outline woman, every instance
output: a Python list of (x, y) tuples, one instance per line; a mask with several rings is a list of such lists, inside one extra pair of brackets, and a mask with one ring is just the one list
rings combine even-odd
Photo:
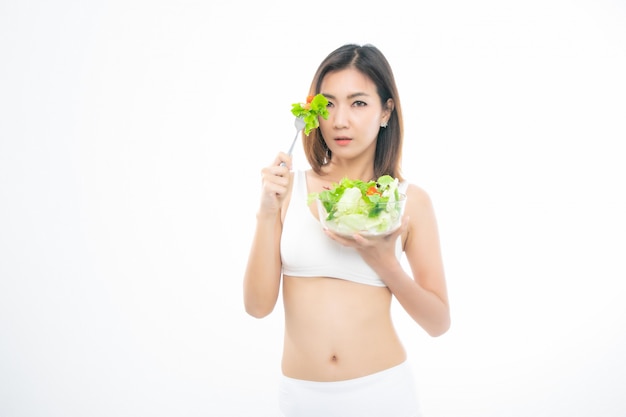
[[(349, 44), (336, 49), (321, 63), (311, 84), (309, 95), (323, 94), (328, 100), (328, 119), (320, 118), (320, 127), (302, 138), (311, 170), (291, 172), (291, 157), (280, 152), (271, 165), (262, 169), (262, 194), (255, 231), (244, 280), (244, 300), (246, 311), (258, 319), (271, 313), (276, 304), (282, 280), (285, 321), (280, 407), (285, 416), (360, 416), (411, 417), (420, 415), (418, 398), (405, 351), (392, 323), (390, 309), (393, 295), (409, 315), (431, 336), (441, 336), (450, 327), (450, 315), (436, 220), (430, 198), (423, 189), (402, 179), (400, 168), (403, 128), (400, 102), (392, 71), (384, 55), (374, 46)], [(321, 228), (314, 203), (307, 207), (307, 195), (328, 188), (345, 177), (367, 181), (387, 174), (402, 181), (407, 200), (402, 226), (385, 238), (343, 237)], [(404, 270), (399, 257), (405, 255), (411, 271)]]

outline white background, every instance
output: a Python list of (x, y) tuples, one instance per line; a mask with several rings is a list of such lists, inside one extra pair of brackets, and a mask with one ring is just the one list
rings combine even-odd
[[(313, 72), (327, 53), (346, 42), (373, 43), (386, 54), (396, 73), (406, 122), (404, 174), (431, 194), (438, 214), (454, 323), (447, 335), (431, 339), (394, 304), (394, 316), (416, 372), (426, 417), (626, 416), (626, 183), (626, 3), (620, 0), (305, 2), (277, 1), (5, 1), (0, 4), (0, 415), (4, 417), (167, 416), (277, 416), (276, 391), (282, 340), (282, 307), (261, 321), (245, 315), (240, 287), (256, 212), (260, 169), (289, 145), (295, 131), (289, 105), (305, 98)], [(307, 164), (298, 146), (295, 166)]]

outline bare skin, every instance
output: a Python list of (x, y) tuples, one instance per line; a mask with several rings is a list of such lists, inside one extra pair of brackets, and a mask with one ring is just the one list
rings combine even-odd
[(299, 278), (285, 277), (284, 282), (286, 324), (282, 366), (282, 370), (285, 375), (293, 378), (318, 381), (330, 381), (343, 380), (367, 375), (400, 364), (406, 357), (404, 350), (394, 330), (389, 312), (390, 294), (386, 288), (373, 287), (342, 280), (325, 278)]
[[(450, 325), (449, 307), (435, 215), (430, 199), (425, 191), (412, 183), (407, 190), (407, 202), (402, 227), (386, 238), (367, 238), (357, 235), (347, 239), (326, 230), (328, 237), (346, 246), (355, 248), (387, 286), (375, 287), (339, 279), (323, 277), (306, 278), (281, 276), (280, 241), (284, 217), (288, 209), (292, 184), (291, 157), (280, 152), (272, 163), (262, 170), (263, 186), (255, 233), (244, 278), (244, 302), (247, 312), (255, 317), (265, 317), (275, 308), (282, 281), (285, 316), (285, 334), (282, 367), (285, 376), (314, 381), (335, 381), (364, 376), (399, 364), (405, 360), (406, 354), (393, 326), (390, 314), (391, 296), (395, 297), (410, 316), (430, 335), (438, 336), (446, 332)], [(322, 82), (321, 91), (329, 100), (329, 119), (320, 121), (320, 128), (333, 157), (320, 175), (307, 170), (307, 192), (317, 192), (346, 176), (366, 180), (372, 179), (377, 132), (393, 110), (393, 102), (381, 103), (372, 80), (353, 69), (349, 68), (328, 74)], [(406, 272), (395, 255), (396, 239), (400, 239), (411, 270)], [(318, 218), (313, 205), (311, 215)]]
[[(283, 300), (285, 311), (285, 335), (282, 366), (282, 370), (285, 375), (293, 378), (320, 381), (331, 381), (348, 379), (367, 375), (402, 363), (407, 358), (404, 349), (396, 333), (390, 316), (391, 294), (388, 288), (371, 286), (338, 279), (321, 277), (309, 278), (291, 277), (286, 274), (283, 278)], [(319, 191), (330, 184), (328, 179), (319, 177), (311, 171), (307, 171), (308, 181)], [(311, 215), (317, 219), (316, 205), (311, 204)]]

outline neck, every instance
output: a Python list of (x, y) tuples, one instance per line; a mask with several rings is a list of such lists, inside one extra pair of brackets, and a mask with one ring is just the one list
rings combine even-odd
[(332, 181), (337, 182), (346, 177), (350, 179), (366, 181), (372, 180), (374, 175), (373, 166), (371, 162), (367, 164), (359, 164), (352, 161), (343, 163), (339, 161), (332, 161), (324, 167), (324, 172)]

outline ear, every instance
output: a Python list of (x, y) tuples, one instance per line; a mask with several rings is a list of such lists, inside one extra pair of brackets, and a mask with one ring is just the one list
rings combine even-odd
[(385, 104), (384, 106), (386, 111), (387, 110), (391, 113), (394, 109), (394, 102), (392, 98), (389, 98)]
[(383, 113), (382, 111), (383, 118), (382, 118), (385, 123), (387, 123), (390, 118), (393, 111), (395, 107), (394, 102), (392, 98), (389, 98), (385, 103), (383, 107)]

